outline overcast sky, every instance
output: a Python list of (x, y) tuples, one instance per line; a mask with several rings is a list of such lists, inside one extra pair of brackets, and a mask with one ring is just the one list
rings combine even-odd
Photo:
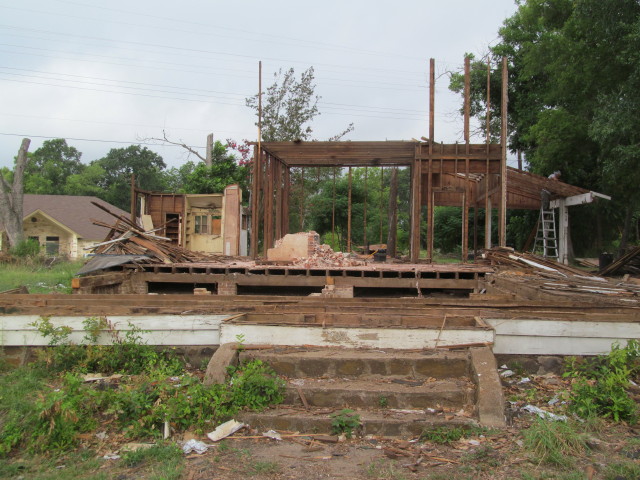
[[(125, 147), (165, 133), (172, 139), (200, 148), (203, 153), (207, 133), (213, 133), (216, 139), (256, 140), (255, 116), (243, 99), (258, 92), (258, 60), (263, 61), (263, 89), (273, 82), (273, 73), (293, 66), (297, 74), (314, 66), (321, 115), (312, 123), (316, 139), (326, 139), (353, 122), (356, 128), (346, 140), (407, 140), (428, 134), (428, 58), (435, 58), (437, 79), (435, 140), (449, 142), (461, 140), (462, 121), (457, 114), (460, 98), (448, 92), (446, 71), (460, 70), (465, 52), (482, 53), (495, 41), (502, 21), (516, 11), (514, 0), (398, 0), (394, 2), (333, 0), (311, 2), (284, 0), (259, 1), (71, 0), (0, 0), (0, 166), (11, 166), (23, 136), (32, 138), (31, 152), (49, 138), (64, 138), (83, 153), (84, 163), (103, 157), (111, 148)], [(158, 152), (169, 166), (177, 166), (189, 159), (183, 149), (152, 144), (147, 147)]]

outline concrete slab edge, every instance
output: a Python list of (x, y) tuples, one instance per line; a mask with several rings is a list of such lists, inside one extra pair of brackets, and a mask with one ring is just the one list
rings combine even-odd
[(506, 421), (504, 413), (504, 400), (501, 382), (498, 374), (496, 361), (493, 352), (489, 347), (470, 348), (472, 378), (476, 385), (476, 408), (480, 424), (487, 427), (501, 428), (506, 427)]

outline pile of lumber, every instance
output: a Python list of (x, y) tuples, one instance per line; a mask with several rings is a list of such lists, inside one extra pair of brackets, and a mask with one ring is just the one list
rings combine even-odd
[(491, 265), (505, 266), (522, 270), (553, 273), (557, 273), (561, 276), (566, 276), (593, 277), (590, 273), (562, 264), (551, 259), (524, 252), (517, 252), (513, 249), (508, 247), (496, 247), (482, 252), (482, 258), (490, 261)]
[(616, 275), (623, 274), (640, 275), (640, 246), (634, 248), (603, 269), (598, 273), (601, 275)]
[(150, 231), (146, 231), (125, 217), (114, 213), (97, 203), (91, 202), (96, 206), (118, 219), (112, 226), (104, 222), (92, 219), (93, 224), (110, 229), (104, 242), (92, 247), (92, 253), (99, 255), (143, 255), (149, 257), (149, 263), (182, 263), (199, 262), (213, 259), (209, 256), (188, 250), (172, 243), (170, 239), (155, 235), (154, 232), (163, 229), (167, 224)]

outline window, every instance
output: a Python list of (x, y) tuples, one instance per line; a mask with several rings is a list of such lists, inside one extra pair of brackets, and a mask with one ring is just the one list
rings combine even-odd
[(207, 215), (196, 215), (195, 218), (195, 228), (194, 233), (199, 234), (209, 234), (208, 217)]
[(55, 236), (47, 236), (46, 239), (46, 244), (45, 246), (46, 254), (51, 256), (58, 255), (59, 253), (60, 246), (59, 237)]

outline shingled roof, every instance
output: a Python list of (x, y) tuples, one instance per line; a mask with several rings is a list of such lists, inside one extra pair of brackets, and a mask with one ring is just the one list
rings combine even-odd
[(105, 228), (93, 225), (92, 218), (110, 224), (114, 223), (114, 218), (90, 202), (95, 202), (105, 207), (115, 214), (129, 216), (128, 213), (94, 196), (46, 195), (25, 194), (23, 202), (23, 214), (25, 219), (38, 210), (46, 214), (76, 233), (81, 238), (92, 240), (102, 240), (108, 232)]

